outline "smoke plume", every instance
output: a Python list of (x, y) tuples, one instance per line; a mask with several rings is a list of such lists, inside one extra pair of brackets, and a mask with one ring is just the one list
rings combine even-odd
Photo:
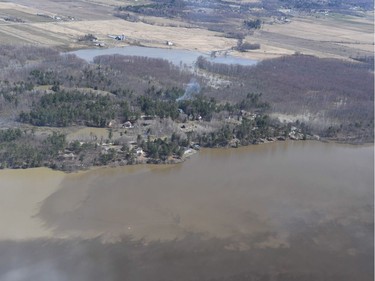
[(194, 95), (198, 95), (199, 94), (201, 89), (200, 85), (193, 77), (187, 85), (185, 89), (184, 95), (178, 98), (177, 101), (188, 100), (192, 99)]

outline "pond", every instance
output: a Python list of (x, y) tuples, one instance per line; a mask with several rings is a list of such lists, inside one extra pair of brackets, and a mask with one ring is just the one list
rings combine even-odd
[(176, 65), (181, 66), (185, 65), (188, 67), (193, 67), (198, 57), (202, 56), (208, 60), (215, 63), (232, 64), (245, 65), (243, 66), (255, 65), (258, 61), (253, 60), (235, 57), (229, 55), (225, 56), (212, 57), (208, 54), (198, 52), (194, 51), (173, 49), (159, 48), (154, 48), (134, 46), (128, 46), (123, 48), (93, 49), (85, 49), (72, 52), (71, 53), (76, 55), (80, 58), (92, 63), (94, 57), (102, 55), (107, 55), (118, 54), (128, 56), (141, 56), (153, 58), (159, 58), (167, 60)]

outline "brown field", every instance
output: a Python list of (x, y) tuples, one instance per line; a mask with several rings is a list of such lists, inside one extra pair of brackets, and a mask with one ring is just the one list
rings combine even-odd
[(312, 16), (300, 17), (296, 17), (292, 18), (291, 22), (282, 24), (265, 24), (261, 30), (256, 32), (253, 36), (248, 36), (247, 40), (251, 42), (261, 43), (261, 49), (251, 52), (257, 56), (278, 56), (298, 52), (313, 55), (320, 57), (338, 58), (342, 58), (346, 59), (350, 57), (373, 55), (374, 47), (374, 37), (373, 14), (368, 13), (363, 15), (363, 17), (343, 16), (339, 15), (321, 17), (317, 18)]
[[(10, 2), (0, 2), (0, 42), (8, 44), (31, 44), (47, 46), (55, 46), (65, 50), (81, 48), (94, 47), (93, 42), (85, 43), (78, 42), (79, 37), (89, 33), (94, 34), (106, 47), (123, 46), (130, 44), (135, 44), (164, 47), (167, 40), (175, 43), (173, 48), (195, 50), (206, 52), (217, 50), (229, 50), (237, 44), (235, 39), (225, 38), (224, 34), (193, 27), (189, 24), (173, 19), (166, 19), (151, 17), (142, 17), (140, 22), (129, 22), (113, 16), (114, 7), (134, 3), (115, 0), (106, 1), (102, 0), (86, 0), (67, 2), (58, 2), (47, 0), (30, 1), (22, 0), (17, 0)], [(260, 49), (244, 53), (232, 52), (233, 55), (257, 59), (271, 58), (298, 52), (323, 57), (342, 58), (347, 59), (351, 57), (373, 55), (374, 39), (373, 13), (363, 13), (362, 17), (335, 15), (322, 15), (298, 16), (290, 17), (290, 23), (273, 23), (266, 21), (261, 30), (257, 31), (252, 35), (245, 37), (248, 42), (262, 44)], [(111, 34), (125, 34), (128, 38), (123, 43), (107, 37)], [(5, 21), (5, 17), (14, 17), (22, 20), (21, 24), (17, 22)]]

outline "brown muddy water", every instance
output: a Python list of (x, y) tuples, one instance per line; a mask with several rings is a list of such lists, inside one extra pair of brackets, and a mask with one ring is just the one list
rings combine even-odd
[(353, 146), (312, 142), (284, 142), (233, 149), (210, 149), (201, 151), (182, 164), (161, 166), (138, 166), (94, 169), (86, 172), (66, 174), (45, 169), (18, 171), (0, 170), (0, 280), (235, 280), (373, 280), (373, 266), (374, 146)]

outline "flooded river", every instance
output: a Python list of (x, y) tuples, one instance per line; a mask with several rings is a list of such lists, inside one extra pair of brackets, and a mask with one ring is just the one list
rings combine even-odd
[[(106, 280), (372, 280), (373, 258), (373, 230), (374, 146), (353, 146), (312, 142), (279, 142), (271, 144), (232, 149), (204, 149), (180, 165), (154, 166), (147, 165), (112, 168), (101, 168), (73, 174), (65, 174), (45, 169), (8, 171), (0, 171), (0, 280), (32, 280), (22, 279), (25, 274), (43, 280), (85, 280), (102, 274)], [(54, 273), (57, 279), (39, 278)], [(71, 272), (59, 264), (76, 268)], [(69, 259), (57, 258), (63, 252)], [(243, 276), (251, 276), (256, 279), (247, 279)], [(11, 263), (7, 257), (14, 255)], [(11, 278), (20, 275), (20, 279)]]

